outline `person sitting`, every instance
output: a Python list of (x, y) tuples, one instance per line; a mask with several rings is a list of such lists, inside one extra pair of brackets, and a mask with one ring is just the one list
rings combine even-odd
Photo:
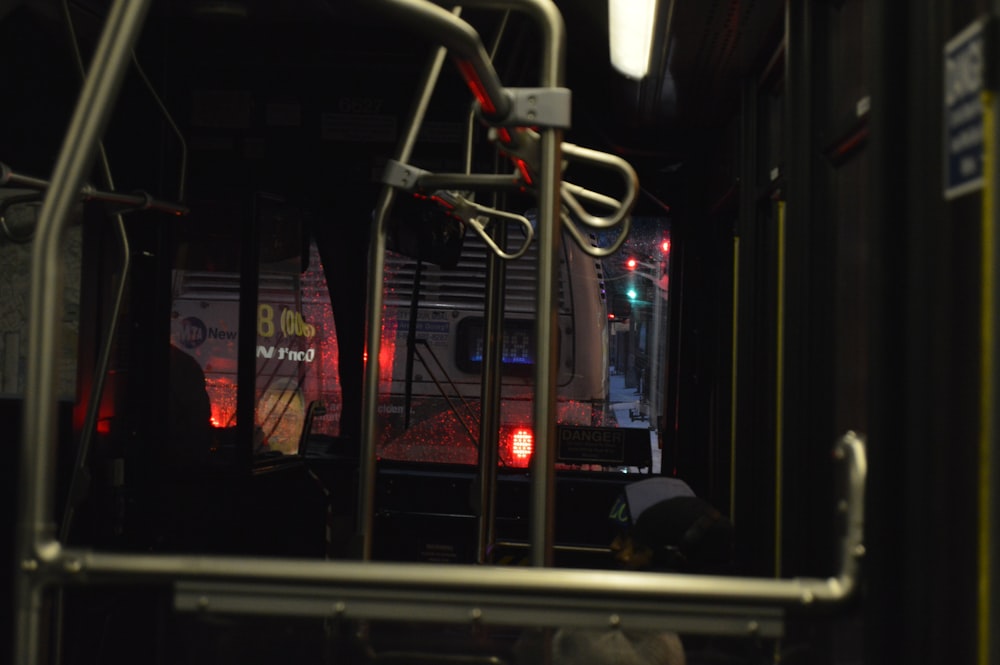
[(696, 496), (689, 486), (678, 478), (657, 477), (629, 484), (612, 507), (608, 516), (618, 531), (610, 546), (614, 558), (620, 567), (630, 570), (644, 570), (712, 574), (732, 573), (734, 532), (731, 522), (707, 501)]

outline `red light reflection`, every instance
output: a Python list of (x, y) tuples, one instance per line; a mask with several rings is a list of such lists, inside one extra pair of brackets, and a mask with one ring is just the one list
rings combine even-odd
[(491, 99), (486, 92), (485, 87), (471, 63), (465, 60), (456, 60), (457, 66), (474, 96), (478, 100), (483, 111), (488, 116), (496, 115), (496, 107)]
[(227, 377), (206, 378), (206, 389), (208, 393), (211, 405), (211, 414), (210, 421), (216, 427), (230, 427), (235, 425), (236, 421), (237, 388), (235, 380)]

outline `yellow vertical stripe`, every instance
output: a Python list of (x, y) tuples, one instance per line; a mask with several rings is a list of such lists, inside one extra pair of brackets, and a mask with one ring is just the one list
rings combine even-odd
[(978, 662), (982, 665), (990, 664), (991, 640), (990, 630), (991, 594), (992, 525), (990, 480), (993, 466), (992, 449), (995, 428), (993, 406), (995, 402), (994, 367), (994, 351), (995, 289), (996, 271), (994, 251), (995, 237), (995, 213), (996, 137), (994, 93), (986, 90), (982, 94), (983, 120), (983, 180), (981, 224), (982, 268), (981, 285), (980, 416), (978, 496)]
[(783, 376), (784, 342), (786, 258), (785, 251), (786, 234), (785, 201), (779, 201), (777, 212), (777, 237), (776, 356), (775, 409), (775, 490), (774, 571), (775, 577), (780, 577), (782, 569), (782, 509), (783, 465)]
[(740, 239), (738, 235), (733, 237), (733, 255), (732, 302), (731, 375), (730, 432), (730, 503), (729, 512), (730, 520), (735, 523), (736, 517), (736, 465), (737, 409), (738, 344), (739, 326), (739, 299)]

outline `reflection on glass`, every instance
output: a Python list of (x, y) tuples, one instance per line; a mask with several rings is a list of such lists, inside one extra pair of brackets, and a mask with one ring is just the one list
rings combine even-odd
[[(256, 330), (256, 452), (297, 453), (307, 408), (315, 402), (323, 405), (323, 416), (312, 421), (312, 434), (334, 437), (339, 434), (341, 391), (338, 378), (338, 349), (336, 332), (325, 279), (315, 244), (311, 246), (305, 272), (270, 271), (266, 264), (261, 267)], [(218, 428), (233, 428), (236, 423), (236, 410), (240, 292), (239, 273), (189, 269), (173, 271), (174, 290), (171, 321), (171, 342), (196, 360), (204, 371), (211, 404), (211, 423)]]

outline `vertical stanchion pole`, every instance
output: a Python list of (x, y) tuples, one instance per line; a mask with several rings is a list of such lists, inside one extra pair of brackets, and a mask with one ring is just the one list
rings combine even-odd
[[(383, 313), (385, 277), (385, 252), (387, 240), (386, 222), (395, 196), (395, 188), (386, 184), (382, 189), (373, 215), (369, 254), (368, 305), (365, 375), (363, 399), (359, 480), (358, 529), (362, 559), (370, 560), (372, 552), (372, 533), (374, 514), (374, 492), (376, 476), (375, 461), (376, 456), (377, 408), (380, 377), (381, 326)], [(445, 59), (448, 50), (443, 47), (436, 49), (425, 72), (421, 91), (412, 110), (407, 130), (398, 149), (396, 158), (399, 163), (407, 164), (411, 156)]]
[(15, 602), (16, 606), (14, 660), (17, 665), (35, 665), (41, 654), (43, 581), (33, 575), (43, 556), (56, 556), (59, 550), (53, 516), (57, 421), (56, 370), (59, 353), (57, 335), (64, 274), (60, 258), (61, 240), (73, 207), (79, 202), (81, 188), (92, 163), (129, 63), (130, 53), (140, 33), (150, 4), (149, 0), (117, 0), (110, 9), (73, 115), (61, 148), (39, 216), (32, 259), (24, 422), (18, 479), (19, 499), (16, 554)]
[[(506, 263), (491, 251), (487, 259), (487, 287), (483, 331), (483, 353), (481, 377), (481, 405), (478, 476), (479, 490), (476, 561), (481, 564), (491, 562), (491, 548), (495, 540), (496, 530), (497, 470), (499, 454), (499, 412), (502, 396), (502, 345), (506, 284)], [(472, 171), (472, 146), (474, 113), (469, 114), (467, 130), (466, 174)], [(509, 12), (503, 16), (489, 55), (492, 62), (508, 25)], [(506, 248), (507, 227), (505, 222), (499, 221), (493, 230), (493, 238), (498, 246)], [(499, 171), (500, 155), (494, 153), (495, 171)], [(494, 192), (492, 204), (495, 208), (500, 204), (500, 198)]]
[(735, 523), (736, 515), (736, 463), (738, 411), (739, 345), (739, 309), (740, 287), (739, 275), (740, 267), (740, 235), (734, 235), (732, 243), (732, 264), (733, 268), (732, 287), (731, 332), (730, 421), (729, 455), (730, 459), (729, 486), (729, 518)]
[(780, 577), (782, 569), (782, 535), (784, 430), (784, 381), (786, 270), (786, 206), (784, 201), (778, 201), (777, 206), (777, 265), (776, 312), (775, 327), (776, 331), (775, 350), (775, 398), (774, 413), (775, 423), (774, 446), (774, 577)]
[(661, 346), (663, 305), (663, 293), (661, 289), (663, 261), (658, 258), (654, 278), (653, 292), (655, 300), (652, 309), (653, 323), (650, 367), (649, 416), (649, 428), (656, 432), (657, 440), (659, 436), (659, 420), (661, 409), (662, 392), (661, 388), (663, 374)]
[[(559, 347), (557, 319), (558, 275), (561, 238), (562, 128), (548, 127), (541, 130), (541, 155), (539, 172), (538, 277), (536, 288), (537, 316), (535, 348), (535, 395), (534, 414), (535, 450), (532, 462), (532, 518), (530, 530), (532, 547), (531, 562), (534, 566), (551, 566), (554, 541), (554, 480), (557, 358), (553, 351)], [(535, 3), (531, 8), (539, 10), (544, 43), (541, 86), (553, 88), (562, 85), (564, 72), (565, 38), (561, 16), (552, 3)]]
[[(999, 494), (997, 490), (998, 472), (994, 448), (997, 436), (996, 410), (999, 406), (996, 381), (1000, 370), (997, 332), (1000, 313), (997, 266), (1000, 249), (997, 232), (1000, 216), (996, 198), (1000, 180), (1000, 171), (997, 167), (998, 150), (997, 121), (1000, 104), (995, 78), (997, 74), (989, 64), (984, 70), (984, 88), (981, 94), (983, 121), (983, 180), (981, 222), (981, 297), (980, 422), (978, 478), (978, 576), (979, 583), (977, 608), (978, 662), (983, 665), (994, 662), (994, 637), (998, 622), (995, 614), (999, 585), (993, 570), (997, 527), (994, 523)], [(986, 23), (987, 53), (995, 54), (993, 43), (995, 20)]]

